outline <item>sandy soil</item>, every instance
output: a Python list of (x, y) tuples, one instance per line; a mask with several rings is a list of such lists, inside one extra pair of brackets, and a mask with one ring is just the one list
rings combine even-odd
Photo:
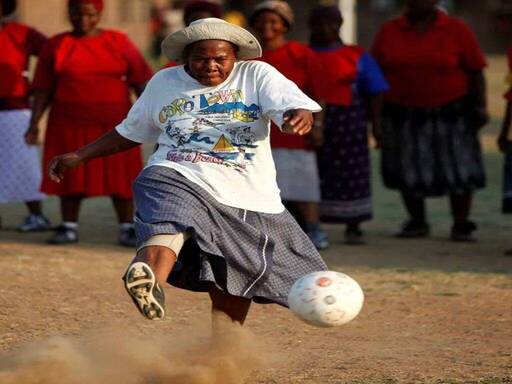
[[(507, 232), (485, 227), (480, 233), (481, 241), (474, 245), (454, 244), (445, 240), (447, 228), (436, 228), (431, 239), (398, 242), (388, 234), (392, 229), (386, 222), (378, 221), (369, 226), (370, 242), (368, 246), (351, 248), (340, 244), (341, 227), (327, 227), (335, 244), (324, 255), (331, 268), (350, 274), (360, 282), (366, 293), (365, 309), (356, 320), (346, 326), (334, 329), (317, 329), (304, 324), (286, 310), (277, 306), (253, 306), (246, 326), (264, 345), (269, 356), (274, 356), (246, 379), (246, 383), (420, 383), (469, 382), (509, 383), (512, 379), (512, 258), (501, 255), (509, 236)], [(56, 335), (78, 339), (89, 332), (100, 329), (128, 329), (144, 335), (174, 335), (198, 322), (208, 323), (209, 304), (207, 296), (169, 288), (167, 292), (171, 317), (167, 321), (156, 324), (144, 321), (132, 307), (122, 288), (120, 276), (133, 252), (115, 245), (115, 228), (112, 220), (102, 220), (102, 214), (109, 218), (108, 200), (91, 200), (85, 214), (81, 245), (57, 247), (40, 244), (48, 234), (21, 235), (11, 230), (0, 231), (0, 268), (4, 280), (0, 287), (0, 347), (9, 355), (26, 345)], [(8, 223), (20, 214), (21, 208), (17, 206), (9, 210)], [(54, 201), (49, 206), (53, 213)]]
[[(348, 247), (341, 243), (343, 226), (326, 226), (334, 246), (322, 254), (332, 270), (344, 271), (360, 282), (366, 294), (365, 306), (359, 317), (346, 326), (333, 329), (317, 329), (304, 324), (285, 309), (275, 306), (253, 306), (246, 327), (254, 339), (234, 335), (229, 340), (231, 351), (211, 346), (207, 340), (210, 318), (208, 296), (170, 288), (166, 291), (170, 318), (156, 324), (142, 319), (124, 292), (120, 277), (133, 252), (116, 245), (116, 225), (110, 202), (104, 198), (86, 200), (82, 210), (80, 235), (82, 241), (75, 246), (57, 247), (43, 244), (48, 233), (22, 235), (13, 230), (25, 213), (22, 204), (0, 205), (4, 228), (0, 233), (0, 350), (0, 383), (10, 384), (167, 383), (179, 384), (398, 383), (512, 383), (512, 257), (504, 256), (503, 251), (512, 247), (512, 221), (499, 212), (501, 157), (491, 152), (486, 154), (489, 188), (477, 194), (473, 214), (480, 227), (477, 244), (455, 244), (447, 240), (450, 226), (449, 209), (444, 199), (429, 200), (429, 217), (433, 230), (432, 237), (421, 240), (397, 240), (391, 236), (405, 215), (396, 193), (384, 190), (377, 177), (374, 184), (376, 219), (365, 226), (368, 236), (368, 246)], [(49, 199), (45, 204), (45, 210), (54, 223), (58, 222), (57, 200)], [(144, 376), (146, 371), (159, 372), (170, 380), (134, 380)], [(167, 370), (178, 362), (190, 378)], [(78, 379), (83, 368), (98, 374)], [(165, 347), (158, 349), (148, 342), (152, 336)], [(96, 332), (107, 334), (98, 345)], [(111, 374), (107, 380), (99, 371)]]

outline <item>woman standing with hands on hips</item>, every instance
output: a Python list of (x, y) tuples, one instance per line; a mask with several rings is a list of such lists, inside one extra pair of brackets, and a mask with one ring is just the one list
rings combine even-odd
[(407, 0), (405, 15), (384, 24), (375, 40), (372, 51), (392, 88), (385, 96), (382, 130), (380, 139), (382, 150), (382, 172), (385, 185), (389, 188), (399, 190), (410, 218), (403, 226), (397, 236), (406, 238), (427, 236), (429, 232), (425, 209), (425, 197), (449, 195), (453, 220), (451, 235), (452, 241), (474, 241), (473, 232), (477, 227), (469, 218), (474, 190), (485, 187), (485, 175), (478, 132), (488, 121), (485, 80), (483, 73), (486, 62), (473, 33), (462, 21), (446, 14), (438, 9), (436, 0)]
[(268, 64), (251, 60), (261, 56), (261, 48), (254, 36), (244, 29), (215, 18), (194, 21), (189, 27), (171, 34), (163, 43), (163, 51), (170, 60), (182, 60), (185, 64), (158, 72), (152, 79), (123, 122), (114, 129), (89, 145), (53, 159), (49, 169), (50, 176), (57, 181), (66, 180), (66, 170), (96, 158), (128, 150), (147, 142), (158, 142), (158, 148), (134, 184), (136, 208), (135, 229), (137, 236), (137, 255), (127, 269), (124, 278), (127, 291), (142, 314), (152, 320), (163, 319), (166, 313), (162, 285), (166, 282), (188, 290), (209, 292), (213, 311), (224, 313), (234, 322), (243, 323), (252, 302), (287, 304), (287, 294), (296, 279), (312, 271), (325, 270), (326, 266), (310, 240), (282, 205), (276, 181), (276, 173), (270, 150), (269, 135), (271, 120), (289, 134), (306, 135), (311, 129), (313, 120), (312, 113), (320, 110), (319, 105), (302, 93), (297, 86)]
[[(69, 18), (73, 28), (71, 32), (62, 33), (50, 39), (41, 53), (34, 81), (35, 99), (31, 124), (26, 136), (27, 143), (33, 143), (39, 132), (39, 122), (46, 108), (51, 107), (46, 135), (43, 161), (46, 169), (51, 158), (61, 153), (75, 150), (105, 133), (122, 120), (131, 107), (130, 90), (139, 95), (153, 73), (135, 45), (122, 32), (98, 28), (104, 0), (68, 0)], [(119, 221), (119, 243), (128, 246), (135, 246), (133, 223), (132, 183), (142, 166), (140, 149), (136, 149), (104, 159), (97, 159), (70, 172), (66, 180), (59, 184), (45, 177), (42, 184), (42, 192), (60, 196), (62, 223), (48, 242), (54, 244), (66, 244), (78, 241), (78, 215), (83, 198), (94, 196), (111, 196)]]

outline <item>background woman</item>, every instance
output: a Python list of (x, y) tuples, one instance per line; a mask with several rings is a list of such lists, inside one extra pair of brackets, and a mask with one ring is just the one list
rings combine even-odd
[(320, 115), (316, 122), (323, 129), (324, 143), (318, 153), (322, 195), (321, 213), (323, 221), (346, 224), (345, 239), (346, 244), (356, 245), (364, 243), (364, 238), (360, 226), (362, 222), (371, 219), (372, 215), (370, 160), (368, 146), (368, 120), (370, 119), (374, 133), (379, 130), (382, 93), (387, 90), (388, 86), (375, 60), (360, 47), (345, 45), (340, 38), (339, 31), (343, 21), (341, 13), (336, 6), (320, 6), (311, 11), (309, 22), (311, 30), (311, 44), (315, 53), (313, 62), (312, 79), (313, 95), (315, 99), (326, 105), (324, 116)]
[[(44, 151), (44, 164), (46, 168), (49, 160), (58, 154), (76, 149), (106, 132), (122, 120), (131, 106), (130, 89), (139, 95), (152, 73), (144, 59), (129, 39), (123, 34), (116, 31), (100, 29), (98, 25), (103, 7), (103, 0), (69, 0), (69, 18), (74, 30), (54, 36), (44, 47), (37, 68), (34, 86), (36, 91), (31, 126), (27, 134), (27, 143), (34, 143), (39, 131), (38, 124), (46, 107), (51, 106)], [(55, 183), (47, 177), (43, 178), (42, 190), (47, 193), (60, 196), (63, 222), (48, 242), (54, 244), (72, 243), (78, 240), (77, 224), (81, 202), (84, 197), (111, 195), (120, 224), (119, 241), (122, 245), (133, 246), (135, 242), (132, 222), (133, 213), (131, 184), (142, 167), (140, 150), (135, 148), (130, 151), (104, 159), (98, 159), (72, 171), (63, 183)]]
[(24, 136), (28, 128), (30, 119), (29, 100), (29, 87), (26, 75), (30, 56), (38, 56), (47, 38), (36, 30), (27, 26), (11, 21), (7, 21), (7, 17), (16, 11), (16, 0), (1, 0), (0, 5), (0, 130), (2, 136), (0, 143), (0, 203), (6, 203), (16, 201), (24, 201), (30, 213), (18, 230), (25, 232), (43, 230), (49, 228), (49, 221), (42, 215), (41, 200), (44, 196), (39, 190), (41, 182), (41, 167), (37, 147), (25, 143)]
[[(300, 224), (318, 249), (325, 249), (329, 245), (326, 233), (321, 230), (319, 222), (320, 218), (319, 213), (320, 189), (316, 155), (306, 136), (294, 136), (281, 132), (274, 124), (271, 131), (271, 140), (272, 150), (277, 172), (277, 179), (282, 199), (289, 203), (291, 209), (296, 212)], [(306, 45), (293, 41), (288, 41), (285, 36), (293, 23), (293, 13), (287, 2), (276, 0), (270, 0), (259, 4), (255, 9), (250, 19), (250, 23), (256, 34), (263, 48), (262, 60), (277, 68), (281, 73), (298, 85), (300, 89), (307, 92), (307, 85), (310, 79), (309, 69), (312, 52)]]
[(483, 69), (487, 65), (474, 35), (462, 21), (439, 11), (435, 0), (407, 0), (405, 15), (383, 25), (375, 40), (372, 52), (382, 68), (391, 86), (390, 92), (386, 94), (383, 112), (382, 137), (382, 170), (385, 186), (400, 190), (410, 218), (397, 235), (403, 237), (416, 237), (425, 236), (430, 232), (425, 213), (425, 197), (449, 195), (454, 220), (450, 237), (455, 241), (472, 241), (476, 225), (468, 219), (470, 213), (473, 191), (485, 186), (485, 176), (478, 136), (478, 130), (488, 122)]

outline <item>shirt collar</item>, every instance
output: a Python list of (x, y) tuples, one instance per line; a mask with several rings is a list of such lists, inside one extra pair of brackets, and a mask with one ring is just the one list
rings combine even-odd
[[(439, 28), (447, 25), (449, 20), (449, 16), (443, 11), (438, 9), (436, 12), (437, 17), (433, 24), (431, 28)], [(398, 25), (400, 29), (412, 29), (412, 25), (409, 22), (405, 15), (402, 15), (398, 20)]]

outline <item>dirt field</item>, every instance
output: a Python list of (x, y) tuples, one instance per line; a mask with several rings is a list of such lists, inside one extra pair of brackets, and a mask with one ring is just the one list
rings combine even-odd
[[(435, 200), (428, 204), (434, 234), (426, 240), (398, 241), (391, 236), (404, 216), (397, 195), (381, 188), (379, 178), (375, 180), (376, 220), (367, 225), (369, 245), (362, 247), (348, 247), (341, 244), (342, 227), (327, 226), (334, 246), (323, 254), (330, 267), (356, 277), (366, 293), (366, 303), (361, 315), (351, 323), (338, 329), (316, 329), (302, 323), (286, 310), (275, 306), (253, 306), (246, 326), (263, 344), (267, 358), (248, 378), (242, 379), (257, 365), (237, 363), (238, 354), (251, 346), (240, 341), (233, 356), (208, 362), (216, 368), (237, 365), (240, 371), (229, 381), (220, 369), (214, 378), (174, 379), (170, 381), (144, 381), (153, 383), (302, 383), (512, 383), (512, 257), (503, 256), (503, 251), (512, 245), (512, 221), (499, 213), (499, 175), (501, 171), (501, 158), (495, 153), (488, 153), (487, 158), (490, 188), (478, 194), (474, 216), (480, 225), (479, 242), (475, 244), (456, 244), (446, 241), (450, 225), (447, 205), (444, 200)], [(5, 229), (0, 232), (0, 269), (4, 278), (0, 288), (0, 348), (5, 351), (0, 360), (0, 382), (21, 384), (40, 383), (65, 384), (79, 382), (59, 376), (59, 381), (38, 371), (39, 381), (20, 378), (7, 380), (13, 369), (9, 359), (22, 349), (53, 336), (61, 336), (78, 346), (95, 330), (123, 331), (127, 335), (153, 335), (169, 341), (182, 337), (181, 346), (198, 342), (193, 334), (206, 327), (209, 320), (209, 303), (206, 296), (168, 288), (167, 293), (170, 318), (159, 324), (143, 321), (123, 292), (120, 276), (132, 255), (131, 251), (115, 245), (116, 227), (110, 203), (105, 199), (91, 199), (84, 205), (81, 220), (81, 243), (75, 246), (57, 247), (44, 245), (43, 241), (48, 234), (21, 235), (12, 230), (24, 214), (23, 207), (17, 204), (0, 207)], [(57, 222), (56, 200), (50, 199), (45, 207), (53, 221)], [(36, 349), (53, 364), (51, 353), (39, 345)], [(117, 374), (104, 383), (128, 383)], [(21, 353), (23, 366), (30, 360), (26, 351)], [(189, 371), (202, 370), (201, 365), (190, 365)], [(112, 341), (110, 348), (114, 353), (117, 343)], [(260, 349), (251, 359), (263, 356)], [(204, 352), (186, 352), (199, 355)]]

